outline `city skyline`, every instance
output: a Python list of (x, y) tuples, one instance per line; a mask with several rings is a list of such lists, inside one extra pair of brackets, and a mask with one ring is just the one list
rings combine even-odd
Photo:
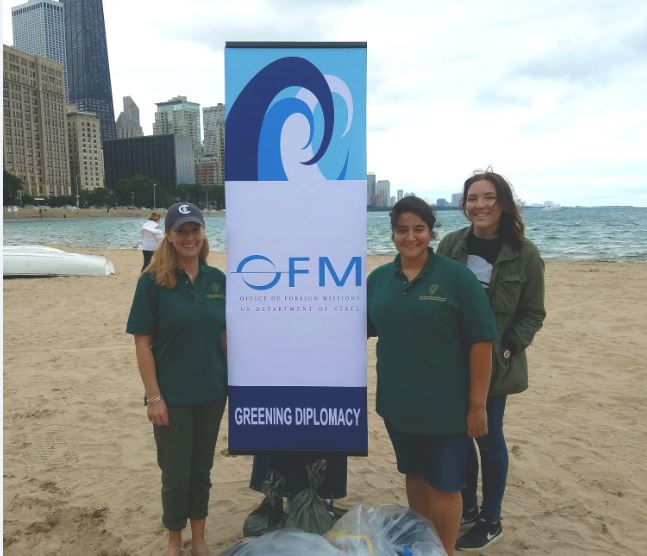
[[(111, 0), (104, 7), (114, 99), (131, 96), (140, 108), (143, 133), (151, 135), (156, 103), (182, 94), (203, 107), (224, 102), (224, 43), (239, 40), (366, 40), (368, 44), (368, 170), (389, 179), (393, 189), (404, 188), (432, 201), (458, 190), (474, 169), (492, 166), (510, 179), (519, 197), (532, 204), (552, 200), (563, 205), (647, 205), (647, 161), (643, 153), (647, 139), (647, 120), (643, 106), (647, 91), (647, 48), (643, 39), (647, 22), (647, 5), (633, 0), (619, 4), (576, 2), (560, 5), (502, 1), (479, 4), (408, 1), (397, 5), (380, 1), (319, 2), (306, 6), (292, 0), (255, 2), (251, 17), (243, 5), (232, 9), (221, 1), (187, 0), (180, 13), (170, 1), (127, 3), (123, 0)], [(10, 8), (23, 2), (10, 0), (3, 5), (3, 43), (11, 44)], [(290, 18), (285, 18), (286, 5), (290, 10)]]

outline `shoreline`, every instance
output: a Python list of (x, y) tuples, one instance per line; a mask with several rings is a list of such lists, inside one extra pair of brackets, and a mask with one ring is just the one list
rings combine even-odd
[[(146, 220), (154, 210), (163, 216), (166, 212), (166, 208), (149, 209), (112, 207), (109, 211), (105, 208), (82, 208), (76, 209), (76, 207), (68, 208), (57, 207), (53, 208), (43, 208), (41, 216), (38, 207), (30, 208), (20, 208), (16, 211), (9, 211), (7, 207), (3, 207), (3, 219), (8, 220), (61, 219), (65, 218), (72, 219), (113, 218), (123, 218), (127, 217)], [(225, 216), (225, 210), (206, 210), (202, 212), (208, 216)]]
[[(64, 245), (56, 243), (41, 243), (41, 245), (58, 249), (71, 253), (75, 252), (79, 253), (103, 255), (107, 257), (111, 251), (122, 253), (125, 251), (130, 251), (141, 253), (141, 248), (132, 246), (124, 247), (108, 247), (104, 248), (100, 247), (84, 246)], [(647, 260), (629, 259), (569, 259), (547, 258), (543, 257), (544, 261), (552, 264), (556, 263), (573, 264), (579, 265), (584, 264), (647, 264)], [(381, 254), (367, 253), (367, 262), (370, 263), (371, 259), (379, 259), (381, 264), (387, 262), (391, 262), (397, 253), (395, 251), (391, 254)], [(226, 258), (226, 250), (209, 249), (209, 253), (213, 256)], [(19, 244), (5, 244), (14, 246)]]

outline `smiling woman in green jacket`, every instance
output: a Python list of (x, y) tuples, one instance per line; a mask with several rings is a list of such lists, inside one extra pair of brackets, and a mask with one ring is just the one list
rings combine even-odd
[(506, 484), (508, 465), (508, 454), (503, 431), (503, 419), (507, 395), (521, 392), (528, 388), (528, 369), (525, 351), (542, 325), (545, 317), (544, 298), (544, 265), (537, 247), (524, 236), (524, 226), (509, 183), (500, 175), (491, 171), (473, 174), (464, 184), (461, 209), (472, 225), (445, 236), (439, 244), (438, 253), (466, 264), (474, 273), (486, 291), (495, 317), (500, 337), (493, 347), (492, 375), (486, 408), (488, 415), (488, 435), (475, 439), (480, 451), (482, 478), (482, 505), (480, 513), (477, 504), (477, 482), (479, 466), (475, 447), (472, 443), (467, 470), (467, 486), (463, 491), (463, 515), (460, 528), (471, 528), (459, 538), (456, 546), (460, 550), (479, 550), (500, 540), (503, 534), (500, 522), (502, 500)]

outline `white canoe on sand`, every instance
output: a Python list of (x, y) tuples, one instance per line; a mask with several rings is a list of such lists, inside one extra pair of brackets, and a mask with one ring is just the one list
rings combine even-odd
[(102, 256), (70, 253), (58, 249), (36, 245), (3, 246), (3, 276), (106, 276), (115, 273), (113, 263)]

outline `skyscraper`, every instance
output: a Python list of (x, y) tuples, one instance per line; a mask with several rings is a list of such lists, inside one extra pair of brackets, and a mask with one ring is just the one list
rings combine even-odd
[(225, 115), (224, 106), (221, 102), (215, 106), (203, 108), (204, 136), (204, 157), (215, 159), (215, 185), (224, 185), (224, 153), (225, 131)]
[(376, 184), (376, 193), (375, 206), (381, 207), (385, 208), (391, 206), (390, 184), (390, 180), (378, 180)]
[(117, 138), (122, 138), (139, 137), (143, 136), (143, 131), (140, 124), (139, 109), (138, 107), (130, 96), (123, 97), (123, 105), (124, 109), (117, 118), (116, 126)]
[(220, 152), (224, 152), (224, 131), (225, 121), (224, 106), (221, 102), (215, 106), (203, 108), (204, 136), (204, 156), (217, 156)]
[(64, 5), (58, 1), (50, 0), (28, 0), (27, 3), (13, 7), (11, 11), (14, 42), (16, 48), (30, 54), (37, 55), (53, 60), (62, 65), (64, 70), (66, 95), (68, 88), (68, 83), (65, 40)]
[(70, 103), (74, 104), (83, 112), (97, 113), (101, 123), (101, 140), (116, 139), (116, 132), (104, 18), (102, 0), (62, 0), (65, 10), (65, 32), (69, 90), (68, 94)]
[(70, 174), (73, 191), (80, 189), (93, 189), (104, 186), (104, 174), (102, 146), (100, 132), (100, 120), (96, 114), (79, 112), (75, 105), (68, 105), (66, 114), (70, 164)]
[(376, 194), (376, 175), (373, 173), (367, 173), (367, 206), (372, 206), (376, 204), (375, 200)]
[(20, 50), (3, 45), (3, 100), (4, 106), (3, 139), (3, 155), (5, 169), (22, 179), (24, 192), (34, 197), (46, 197), (70, 194), (70, 181), (67, 136), (65, 122), (65, 104), (63, 67), (56, 62), (42, 57), (28, 54)]
[(201, 143), (200, 104), (188, 101), (186, 96), (177, 96), (168, 101), (164, 102), (156, 103), (157, 111), (155, 115), (154, 130), (154, 135), (161, 135), (170, 134), (187, 136), (191, 138), (194, 154), (194, 158), (198, 158), (202, 152)]

